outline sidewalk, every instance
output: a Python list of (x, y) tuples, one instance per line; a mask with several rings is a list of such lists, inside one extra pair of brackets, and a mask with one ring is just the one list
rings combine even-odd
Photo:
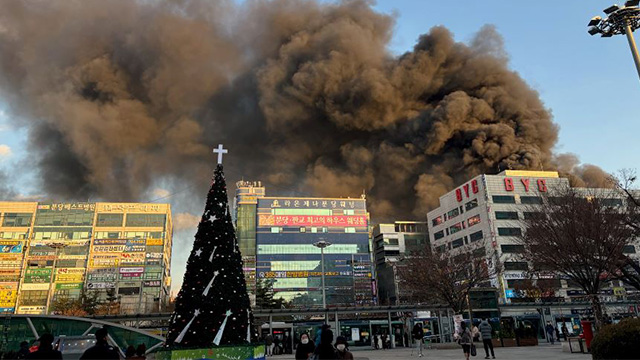
[[(538, 346), (524, 347), (494, 348), (497, 359), (530, 360), (591, 360), (591, 354), (574, 354), (562, 352), (562, 346), (558, 344), (552, 345), (544, 343)], [(398, 348), (391, 350), (354, 350), (353, 354), (356, 360), (387, 360), (410, 359), (443, 359), (445, 360), (452, 359), (458, 360), (465, 359), (461, 348), (449, 350), (425, 349), (423, 358), (418, 358), (415, 349), (412, 357), (412, 349), (406, 348)], [(267, 358), (277, 360), (294, 359), (294, 355), (288, 354)], [(469, 359), (484, 359), (485, 354), (483, 347), (477, 347), (478, 355)]]

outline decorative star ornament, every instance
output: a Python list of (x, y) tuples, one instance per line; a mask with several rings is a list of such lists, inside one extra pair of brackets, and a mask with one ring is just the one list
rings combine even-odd
[(199, 256), (201, 255), (202, 251), (203, 250), (200, 249), (196, 250), (195, 255), (196, 256), (200, 257)]
[(218, 207), (222, 207), (225, 205), (223, 204), (225, 203), (221, 202), (217, 204), (220, 206)]
[(215, 215), (211, 215), (213, 216), (210, 216), (209, 221), (214, 222), (214, 221), (218, 219), (217, 218)]

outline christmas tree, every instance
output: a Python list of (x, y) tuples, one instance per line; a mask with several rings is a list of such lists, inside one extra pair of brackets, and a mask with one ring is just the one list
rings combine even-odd
[(212, 345), (239, 345), (251, 342), (253, 318), (243, 272), (243, 265), (229, 211), (227, 193), (220, 155), (212, 186), (208, 194), (206, 207), (198, 227), (193, 248), (188, 260), (182, 287), (177, 297), (175, 310), (172, 316), (166, 343), (167, 347), (212, 347)]

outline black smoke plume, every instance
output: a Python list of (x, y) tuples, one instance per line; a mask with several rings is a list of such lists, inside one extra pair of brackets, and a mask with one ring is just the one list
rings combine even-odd
[[(172, 183), (175, 191), (193, 184), (194, 193), (204, 193), (214, 165), (211, 148), (221, 142), (229, 148), (228, 165), (230, 179), (262, 179), (269, 187), (271, 194), (286, 191), (336, 196), (357, 196), (366, 190), (371, 210), (378, 219), (397, 217), (423, 217), (440, 195), (473, 175), (507, 169), (554, 169), (558, 166), (552, 150), (557, 140), (557, 128), (539, 97), (508, 65), (501, 38), (490, 25), (480, 30), (470, 44), (457, 43), (447, 29), (436, 26), (420, 37), (413, 49), (398, 57), (388, 51), (394, 23), (393, 17), (375, 12), (366, 0), (323, 4), (307, 0), (248, 1), (239, 6), (232, 1), (57, 1), (4, 1), (0, 3), (0, 94), (21, 126), (29, 127), (31, 156), (36, 159), (43, 188), (50, 196), (69, 199), (144, 200), (158, 183)], [(564, 167), (576, 181), (586, 184), (603, 175), (601, 169), (578, 167), (575, 163)]]

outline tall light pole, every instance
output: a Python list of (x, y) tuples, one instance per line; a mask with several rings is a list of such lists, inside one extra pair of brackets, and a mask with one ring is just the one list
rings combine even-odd
[(328, 247), (332, 245), (332, 243), (324, 240), (320, 240), (320, 241), (313, 243), (314, 246), (320, 248), (321, 252), (321, 265), (322, 287), (322, 291), (323, 309), (327, 309), (326, 300), (326, 296), (325, 277), (324, 254), (324, 248)]
[(639, 77), (640, 77), (640, 56), (634, 39), (633, 32), (640, 27), (640, 10), (639, 6), (640, 0), (628, 0), (623, 7), (616, 4), (609, 7), (603, 10), (608, 17), (604, 19), (599, 16), (593, 17), (588, 24), (589, 28), (588, 33), (593, 36), (599, 34), (603, 37), (611, 37), (614, 35), (626, 34)]

